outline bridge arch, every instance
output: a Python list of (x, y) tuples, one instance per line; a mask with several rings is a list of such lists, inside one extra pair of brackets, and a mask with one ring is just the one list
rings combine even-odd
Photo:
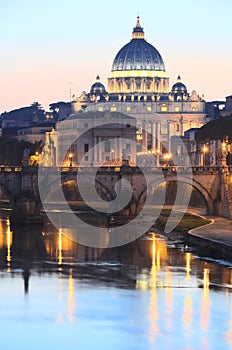
[[(68, 176), (61, 176), (61, 178), (59, 177), (55, 177), (55, 179), (49, 178), (51, 179), (44, 179), (44, 180), (40, 185), (40, 186), (43, 190), (43, 186), (45, 186), (46, 190), (46, 195), (45, 199), (49, 197), (54, 190), (60, 187), (60, 185), (64, 185), (70, 183), (70, 182), (74, 183), (78, 185), (78, 181), (77, 176), (72, 177)], [(97, 179), (95, 179), (95, 187), (99, 196), (107, 201), (110, 201), (114, 199), (114, 195), (109, 189), (107, 186)], [(90, 180), (88, 176), (85, 176), (84, 180), (86, 184), (90, 183)]]
[[(168, 182), (181, 182), (186, 184), (195, 189), (201, 196), (205, 204), (206, 209), (206, 213), (211, 215), (215, 214), (215, 207), (213, 199), (211, 195), (207, 189), (200, 183), (195, 179), (193, 178), (184, 177), (178, 176), (178, 178), (176, 177), (169, 178), (169, 177), (165, 178), (161, 177), (149, 183), (148, 189), (148, 193), (154, 192), (154, 188), (160, 186), (158, 185), (164, 184)], [(147, 189), (144, 189), (138, 198), (138, 207), (140, 207), (145, 203), (146, 199)]]
[[(14, 207), (15, 197), (4, 184), (0, 182), (0, 190), (2, 190), (4, 195), (6, 196), (7, 200), (9, 200), (10, 206), (13, 208)], [(3, 199), (2, 197), (1, 199)]]

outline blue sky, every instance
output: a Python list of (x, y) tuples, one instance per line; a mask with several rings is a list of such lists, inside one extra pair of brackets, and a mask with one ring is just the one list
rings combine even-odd
[(84, 90), (88, 92), (98, 73), (103, 83), (107, 86), (107, 79), (110, 75), (111, 66), (114, 58), (119, 49), (130, 40), (132, 29), (136, 22), (136, 15), (140, 15), (146, 39), (158, 49), (162, 56), (166, 67), (167, 74), (170, 78), (170, 86), (174, 83), (178, 74), (180, 74), (189, 91), (196, 90), (200, 95), (204, 94), (207, 100), (223, 99), (228, 95), (232, 94), (231, 82), (232, 78), (232, 47), (231, 43), (232, 27), (231, 22), (232, 4), (231, 0), (223, 0), (219, 2), (215, 0), (193, 0), (185, 1), (181, 0), (151, 1), (132, 0), (112, 2), (108, 1), (50, 0), (14, 0), (8, 1), (0, 0), (0, 38), (1, 46), (0, 91), (1, 95), (0, 112), (30, 104), (38, 100), (46, 109), (49, 103), (64, 100), (69, 101), (69, 86), (68, 82), (72, 82), (73, 93), (78, 95)]

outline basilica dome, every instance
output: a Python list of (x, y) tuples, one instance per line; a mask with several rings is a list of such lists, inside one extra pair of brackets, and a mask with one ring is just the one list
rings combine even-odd
[(177, 94), (187, 94), (187, 89), (185, 85), (185, 84), (182, 83), (180, 75), (177, 78), (177, 83), (175, 83), (172, 87), (172, 93)]
[[(165, 71), (165, 68), (163, 60), (160, 54), (155, 47), (148, 43), (144, 38), (144, 33), (143, 29), (140, 24), (140, 20), (137, 16), (137, 22), (136, 26), (133, 30), (132, 36), (132, 40), (122, 48), (117, 54), (113, 62), (112, 69), (113, 76), (117, 76), (116, 72), (120, 72), (125, 71), (125, 73), (129, 71), (150, 71), (149, 76), (159, 76), (159, 71), (162, 77)], [(143, 72), (147, 75), (147, 73)]]
[(99, 95), (107, 93), (106, 92), (105, 86), (100, 82), (100, 78), (98, 75), (96, 78), (96, 82), (92, 85), (90, 90), (90, 94), (95, 94), (93, 95), (99, 94)]

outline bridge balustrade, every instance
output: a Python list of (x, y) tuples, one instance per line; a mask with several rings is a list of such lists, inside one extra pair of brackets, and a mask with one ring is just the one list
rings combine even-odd
[(18, 166), (0, 166), (0, 172), (20, 172), (22, 171), (22, 167)]
[[(146, 167), (138, 168), (140, 167), (122, 166), (103, 166), (98, 168), (92, 167), (86, 167), (80, 168), (76, 166), (71, 167), (67, 166), (68, 167), (40, 167), (40, 171), (44, 172), (59, 173), (76, 173), (80, 170), (82, 170), (86, 173), (93, 173), (93, 170), (99, 174), (110, 174), (114, 173), (133, 174), (142, 174), (140, 173), (149, 174), (160, 174), (161, 172), (164, 174), (171, 175), (179, 173), (184, 174), (194, 174), (198, 175), (202, 174), (207, 175), (214, 175), (219, 174), (228, 173), (232, 174), (232, 166), (225, 167), (213, 166), (201, 166), (197, 167), (195, 166), (191, 167), (181, 166), (170, 166), (150, 167)], [(9, 173), (12, 172), (33, 172), (33, 173), (38, 171), (38, 166), (31, 166), (27, 167), (17, 166), (0, 166), (0, 173), (5, 172)]]

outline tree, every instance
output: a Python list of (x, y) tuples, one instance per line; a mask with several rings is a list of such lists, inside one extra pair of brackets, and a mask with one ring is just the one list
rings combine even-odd
[(219, 118), (209, 122), (200, 128), (196, 135), (196, 140), (205, 142), (211, 140), (223, 140), (227, 139), (229, 141), (227, 142), (232, 142), (232, 117), (222, 117), (224, 118)]
[(40, 104), (37, 102), (33, 102), (31, 106), (25, 107), (24, 107), (7, 112), (2, 113), (0, 117), (1, 120), (7, 120), (7, 119), (16, 121), (23, 121), (32, 122), (43, 121), (45, 118), (45, 112), (42, 108)]
[(25, 149), (28, 148), (30, 152), (30, 154), (34, 154), (37, 152), (41, 153), (42, 147), (42, 143), (40, 142), (33, 143), (33, 144), (28, 142), (22, 141), (19, 142), (18, 140), (5, 137), (0, 137), (0, 165), (20, 166), (22, 165), (23, 155)]

